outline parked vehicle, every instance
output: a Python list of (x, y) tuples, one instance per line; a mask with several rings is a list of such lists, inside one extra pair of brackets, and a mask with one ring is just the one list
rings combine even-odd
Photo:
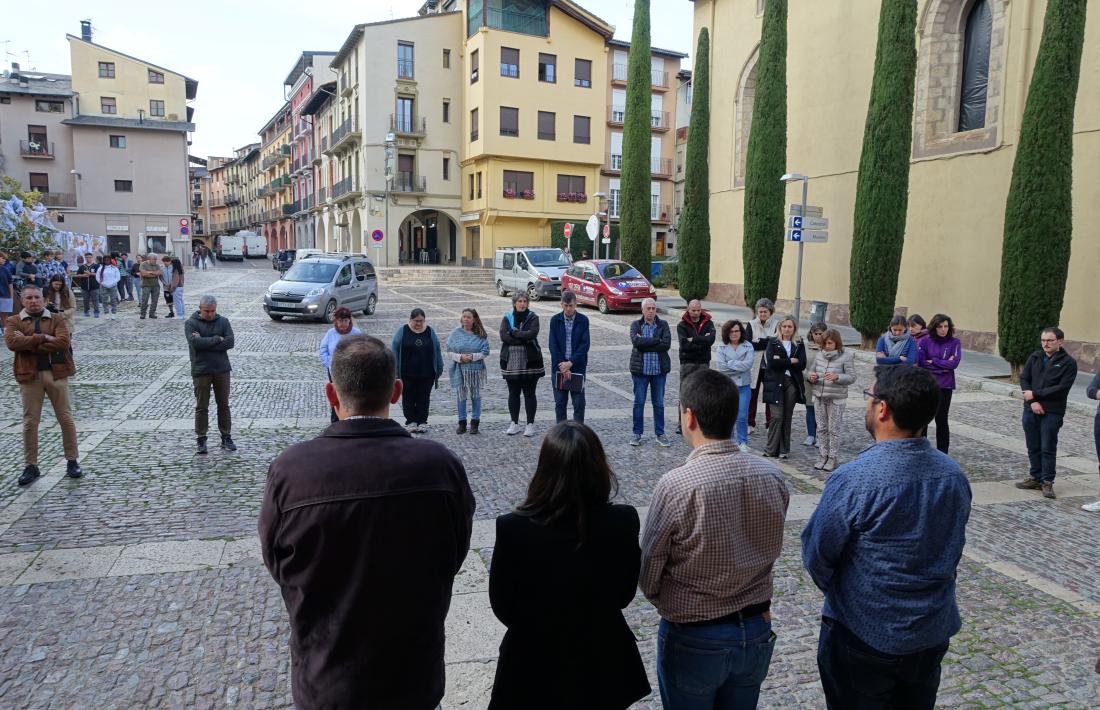
[(238, 235), (223, 235), (218, 238), (217, 256), (219, 261), (242, 260), (245, 258), (245, 242), (243, 237)]
[(497, 249), (494, 262), (495, 270), (494, 277), (497, 293), (502, 296), (518, 291), (526, 292), (532, 302), (544, 297), (556, 297), (560, 295), (561, 278), (571, 264), (570, 258), (564, 250), (548, 247), (508, 247)]
[(272, 261), (273, 269), (282, 272), (288, 270), (294, 262), (296, 257), (296, 250), (279, 250), (274, 253), (272, 257)]
[(245, 243), (245, 249), (244, 254), (245, 258), (266, 258), (268, 254), (266, 238), (253, 232), (247, 231), (237, 232), (237, 236), (243, 236)]
[(597, 307), (602, 314), (614, 310), (640, 310), (642, 301), (646, 298), (657, 298), (656, 290), (648, 280), (636, 269), (628, 263), (617, 260), (585, 260), (574, 263), (562, 278), (561, 287), (572, 291), (576, 294), (579, 303)]
[(297, 259), (281, 278), (270, 286), (265, 294), (263, 308), (272, 320), (278, 321), (288, 316), (323, 320), (332, 324), (335, 311), (340, 307), (346, 307), (353, 311), (369, 315), (374, 313), (378, 299), (377, 277), (374, 266), (366, 256), (359, 254), (323, 254)]

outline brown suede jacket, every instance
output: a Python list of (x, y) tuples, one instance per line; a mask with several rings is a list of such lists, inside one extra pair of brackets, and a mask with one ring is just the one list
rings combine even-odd
[[(34, 381), (38, 376), (38, 355), (53, 353), (64, 353), (64, 363), (52, 363), (51, 369), (55, 379), (65, 379), (76, 373), (75, 364), (70, 349), (70, 329), (64, 318), (55, 316), (45, 309), (42, 314), (39, 333), (34, 333), (34, 323), (30, 314), (24, 309), (20, 313), (8, 317), (6, 323), (5, 342), (9, 350), (14, 352), (13, 368), (16, 381), (22, 383)], [(53, 336), (48, 341), (46, 336)]]

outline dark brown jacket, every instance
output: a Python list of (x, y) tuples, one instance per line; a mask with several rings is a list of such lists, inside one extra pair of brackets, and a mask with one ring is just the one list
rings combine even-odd
[[(9, 350), (14, 352), (13, 368), (16, 381), (20, 383), (33, 382), (38, 376), (38, 362), (40, 354), (63, 353), (64, 363), (51, 363), (51, 370), (55, 380), (67, 378), (75, 374), (76, 368), (70, 349), (70, 329), (63, 317), (56, 317), (44, 309), (39, 327), (40, 332), (35, 334), (33, 318), (25, 309), (19, 313), (8, 317), (6, 323), (5, 342)], [(53, 336), (53, 340), (46, 342), (45, 335)]]
[(443, 445), (426, 439), (415, 440), (394, 420), (370, 418), (335, 422), (317, 438), (291, 447), (271, 463), (258, 526), (264, 561), (280, 588), (290, 616), (293, 694), (296, 705), (304, 710), (319, 708), (370, 708), (374, 710), (433, 710), (444, 695), (444, 623), (452, 593), (452, 583), (468, 551), (475, 503), (460, 459)]

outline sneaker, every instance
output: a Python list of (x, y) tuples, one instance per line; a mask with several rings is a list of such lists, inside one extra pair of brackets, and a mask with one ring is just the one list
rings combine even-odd
[(803, 442), (803, 446), (816, 446), (816, 438), (813, 436), (808, 436)]
[(426, 423), (422, 423), (418, 425), (417, 424), (416, 433), (424, 434), (428, 432), (428, 426)]
[(781, 453), (780, 455), (779, 453), (779, 458), (783, 459), (787, 459), (789, 458), (789, 454), (785, 453)]
[(506, 431), (506, 434), (510, 436), (513, 435), (518, 434), (524, 430), (517, 422), (512, 422)]
[(1043, 481), (1042, 484), (1042, 494), (1044, 498), (1051, 499), (1055, 499), (1056, 497), (1053, 488), (1053, 481)]
[(656, 441), (660, 446), (668, 448), (672, 445), (665, 435), (660, 435), (656, 437)]
[(739, 443), (738, 446), (739, 451), (743, 453), (749, 453), (749, 448), (746, 443)]
[(1019, 489), (1032, 490), (1040, 490), (1042, 487), (1042, 483), (1038, 480), (1030, 476), (1016, 483), (1015, 487)]
[(95, 312), (94, 314), (94, 318), (96, 319), (100, 318), (100, 314), (99, 312)]
[(750, 426), (748, 430), (750, 435), (752, 435), (755, 431), (755, 426)]
[(642, 442), (642, 437), (639, 435), (635, 435), (629, 442), (631, 446), (640, 446)]
[(406, 422), (404, 426), (406, 430), (410, 433), (416, 433), (418, 425), (414, 422)]
[(83, 472), (77, 460), (68, 460), (66, 476), (70, 478), (78, 479), (84, 476)]
[(204, 455), (208, 453), (207, 442), (207, 437), (197, 437), (197, 454)]
[(221, 448), (222, 448), (228, 451), (236, 451), (238, 447), (236, 446), (231, 437), (227, 435), (223, 435), (221, 438)]
[(531, 437), (535, 436), (535, 428), (533, 424), (526, 424), (523, 431), (523, 435), (526, 437)]
[(1100, 512), (1100, 499), (1092, 503), (1082, 504), (1082, 509), (1088, 512)]
[(41, 476), (41, 473), (39, 469), (36, 465), (27, 465), (18, 480), (18, 486), (24, 486), (29, 485)]

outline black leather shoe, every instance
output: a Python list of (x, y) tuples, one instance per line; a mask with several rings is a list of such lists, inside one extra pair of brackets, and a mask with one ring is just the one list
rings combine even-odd
[(29, 485), (40, 477), (41, 473), (39, 469), (36, 465), (27, 465), (18, 480), (18, 486), (24, 486)]
[(208, 454), (207, 441), (207, 437), (197, 437), (197, 454)]
[(67, 471), (66, 475), (71, 478), (77, 479), (82, 478), (84, 474), (77, 460), (69, 460), (67, 463)]
[(221, 441), (221, 448), (230, 451), (236, 451), (238, 447), (234, 443), (230, 436), (222, 436)]

